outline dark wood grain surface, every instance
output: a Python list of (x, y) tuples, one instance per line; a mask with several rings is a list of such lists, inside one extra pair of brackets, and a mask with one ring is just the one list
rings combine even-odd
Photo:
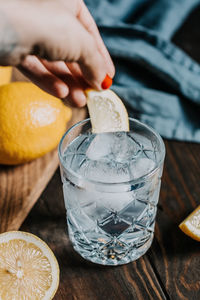
[[(59, 169), (55, 174), (35, 206), (22, 226), (21, 230), (29, 231), (39, 236), (49, 244), (58, 259), (61, 271), (60, 285), (54, 300), (112, 300), (125, 299), (144, 300), (149, 299), (200, 300), (200, 244), (186, 236), (179, 230), (178, 225), (200, 202), (200, 144), (196, 144), (171, 141), (165, 141), (167, 153), (165, 164), (156, 224), (155, 236), (152, 246), (146, 255), (134, 262), (127, 265), (116, 267), (102, 267), (85, 261), (74, 252), (67, 236), (66, 229), (65, 213)], [(200, 63), (200, 10), (196, 10), (188, 19), (184, 25), (176, 35), (174, 41)]]

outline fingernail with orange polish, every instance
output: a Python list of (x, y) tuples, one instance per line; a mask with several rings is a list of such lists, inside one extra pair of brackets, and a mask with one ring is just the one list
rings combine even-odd
[(108, 89), (112, 84), (112, 78), (108, 75), (107, 74), (103, 81), (101, 85), (102, 89)]

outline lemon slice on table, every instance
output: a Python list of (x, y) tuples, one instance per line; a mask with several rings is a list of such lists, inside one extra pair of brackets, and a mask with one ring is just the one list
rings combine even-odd
[(87, 104), (91, 120), (92, 128), (93, 133), (111, 132), (122, 131), (129, 131), (129, 125), (128, 114), (126, 109), (123, 103), (119, 97), (112, 91), (108, 89), (102, 91), (98, 91), (91, 89), (87, 89), (85, 92), (87, 99)]
[(200, 241), (200, 205), (179, 225), (179, 227), (185, 234), (198, 241)]
[(46, 243), (33, 234), (19, 231), (13, 231), (0, 234), (0, 300), (7, 300), (11, 299), (20, 300), (24, 299), (29, 300), (38, 299), (48, 300), (53, 299), (58, 287), (59, 281), (59, 267), (56, 259), (53, 253)]

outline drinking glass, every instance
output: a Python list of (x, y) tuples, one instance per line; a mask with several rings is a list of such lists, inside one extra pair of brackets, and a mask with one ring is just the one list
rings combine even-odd
[(75, 250), (84, 258), (95, 263), (106, 265), (119, 265), (133, 261), (142, 256), (149, 248), (153, 239), (156, 214), (159, 196), (165, 151), (165, 146), (160, 136), (153, 129), (133, 118), (129, 118), (130, 132), (114, 132), (93, 134), (90, 119), (83, 120), (72, 127), (65, 133), (59, 145), (59, 153), (61, 176), (63, 184), (64, 200), (67, 213), (67, 220), (69, 237)]

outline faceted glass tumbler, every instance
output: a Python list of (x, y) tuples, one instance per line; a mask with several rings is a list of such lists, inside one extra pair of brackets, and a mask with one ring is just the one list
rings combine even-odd
[[(101, 180), (96, 180), (96, 176), (94, 170), (98, 173), (98, 168), (101, 168), (101, 163), (94, 161), (92, 162), (93, 172), (94, 176), (89, 178), (80, 172), (82, 166), (88, 158), (84, 143), (90, 143), (91, 133), (91, 124), (89, 119), (77, 123), (66, 132), (61, 141), (59, 147), (59, 154), (61, 174), (63, 184), (64, 200), (67, 213), (67, 220), (69, 237), (75, 250), (84, 258), (95, 263), (106, 265), (116, 265), (125, 264), (135, 260), (142, 256), (150, 247), (153, 239), (156, 214), (159, 196), (163, 166), (165, 154), (165, 146), (160, 136), (150, 127), (130, 117), (130, 132), (126, 133), (126, 138), (128, 137), (130, 145), (126, 150), (124, 144), (124, 135), (117, 134), (118, 144), (115, 146), (120, 149), (118, 157), (126, 151), (128, 159), (123, 166), (128, 166), (130, 170), (130, 174), (127, 180), (112, 180), (109, 169), (114, 165), (107, 159), (108, 165), (107, 174), (101, 177)], [(108, 145), (110, 137), (109, 133), (106, 137)], [(73, 165), (78, 166), (75, 172)], [(117, 162), (118, 169), (121, 162)], [(104, 151), (101, 147), (99, 151)]]

